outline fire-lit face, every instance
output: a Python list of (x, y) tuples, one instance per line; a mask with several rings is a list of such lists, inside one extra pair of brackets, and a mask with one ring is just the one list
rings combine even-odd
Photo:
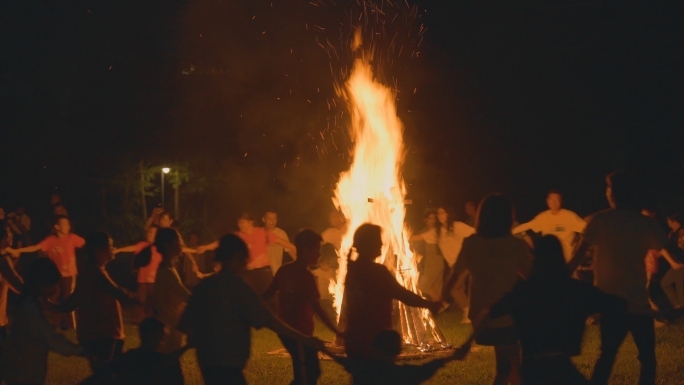
[(681, 224), (677, 221), (676, 221), (669, 218), (667, 220), (668, 227), (672, 230), (670, 231), (677, 231), (680, 227), (681, 229)]
[(160, 219), (159, 222), (159, 226), (162, 228), (170, 228), (173, 222), (172, 218), (168, 214), (164, 214)]
[(65, 218), (60, 218), (55, 226), (56, 231), (60, 234), (62, 235), (66, 235), (70, 233), (71, 229), (70, 223), (69, 219)]
[(271, 231), (275, 229), (277, 224), (278, 218), (278, 217), (277, 213), (273, 212), (266, 212), (263, 218), (262, 219), (264, 223), (266, 229)]
[(239, 219), (238, 222), (238, 227), (241, 232), (247, 233), (251, 233), (253, 230), (254, 226), (253, 221), (245, 219)]
[(448, 215), (447, 211), (443, 208), (439, 208), (437, 211), (437, 218), (441, 224), (446, 226), (447, 224), (448, 219)]
[(157, 231), (157, 227), (152, 226), (147, 230), (146, 237), (147, 242), (152, 243), (154, 243), (156, 237)]
[(435, 227), (437, 219), (437, 216), (434, 214), (430, 214), (425, 220), (426, 225), (428, 228), (432, 228)]
[(556, 193), (550, 193), (547, 197), (547, 205), (551, 211), (557, 211), (561, 209), (562, 202), (562, 198), (560, 194)]

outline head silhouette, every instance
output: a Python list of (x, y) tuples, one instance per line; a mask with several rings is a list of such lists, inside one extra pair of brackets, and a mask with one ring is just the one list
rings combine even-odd
[(535, 257), (530, 279), (541, 279), (553, 282), (569, 278), (570, 272), (568, 267), (565, 261), (562, 246), (558, 238), (553, 235), (547, 235), (534, 240), (534, 253)]
[(478, 210), (475, 228), (477, 234), (487, 238), (499, 238), (511, 234), (513, 221), (513, 209), (509, 200), (505, 197), (497, 193), (493, 193), (485, 197), (481, 202)]
[(399, 333), (394, 330), (386, 330), (377, 334), (373, 342), (373, 348), (378, 358), (389, 360), (393, 360), (401, 353), (402, 347), (402, 341)]
[(163, 322), (153, 316), (142, 321), (139, 326), (139, 332), (141, 340), (141, 348), (155, 350), (159, 348), (167, 332), (167, 330)]
[(249, 254), (247, 246), (245, 242), (241, 238), (234, 234), (229, 234), (220, 238), (218, 247), (215, 252), (215, 261), (221, 264), (222, 270), (229, 270), (234, 272), (238, 272), (242, 270), (246, 267)]
[(621, 209), (632, 209), (635, 205), (635, 184), (632, 175), (622, 171), (617, 171), (610, 174), (606, 177), (606, 196), (611, 207)]
[(369, 223), (365, 223), (358, 227), (354, 234), (353, 241), (353, 246), (356, 250), (359, 256), (359, 260), (373, 260), (380, 256), (382, 248), (382, 227)]

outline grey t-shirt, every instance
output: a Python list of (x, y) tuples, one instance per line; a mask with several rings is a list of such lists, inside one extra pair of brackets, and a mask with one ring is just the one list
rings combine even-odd
[(630, 305), (630, 309), (639, 310), (646, 310), (650, 308), (648, 298), (645, 258), (649, 250), (661, 250), (667, 242), (667, 234), (656, 221), (643, 215), (639, 211), (613, 209), (596, 214), (589, 223), (585, 231), (585, 241), (595, 248), (594, 257), (594, 263), (596, 286), (607, 293), (616, 295), (627, 300)]

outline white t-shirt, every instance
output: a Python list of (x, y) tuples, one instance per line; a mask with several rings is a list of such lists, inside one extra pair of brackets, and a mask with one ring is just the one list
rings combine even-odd
[[(281, 246), (277, 244), (267, 244), (267, 251), (269, 256), (270, 264), (273, 276), (282, 265), (283, 257), (283, 253), (286, 249)], [(280, 238), (289, 241), (288, 235), (285, 231), (277, 227), (271, 232)]]
[(436, 229), (434, 228), (430, 228), (419, 234), (419, 237), (428, 244), (437, 244), (437, 236)]
[(460, 221), (454, 221), (452, 232), (448, 232), (446, 228), (442, 227), (440, 236), (438, 242), (442, 255), (450, 267), (456, 263), (458, 256), (461, 250), (464, 239), (475, 233), (475, 229), (472, 227)]
[(310, 272), (316, 277), (318, 289), (320, 295), (320, 299), (327, 300), (332, 299), (329, 289), (331, 281), (335, 279), (333, 270), (328, 271), (318, 268)]
[(595, 215), (588, 224), (585, 233), (585, 241), (590, 245), (595, 247), (594, 254), (594, 269), (596, 286), (605, 292), (619, 296), (627, 300), (633, 308), (649, 310), (646, 269), (645, 264), (645, 258), (649, 250), (661, 250), (667, 243), (667, 234), (656, 221), (635, 211), (613, 209), (602, 212)]
[(576, 233), (583, 233), (587, 223), (575, 213), (569, 210), (561, 209), (558, 213), (554, 214), (549, 210), (542, 212), (530, 221), (514, 228), (513, 234), (520, 233), (529, 230), (536, 232), (540, 232), (544, 235), (554, 235), (558, 237), (561, 242), (566, 262), (572, 258), (573, 248), (573, 241)]
[(341, 230), (333, 227), (332, 227), (325, 230), (321, 235), (322, 239), (323, 239), (323, 243), (329, 243), (333, 245), (338, 252), (341, 248), (342, 238), (343, 234)]

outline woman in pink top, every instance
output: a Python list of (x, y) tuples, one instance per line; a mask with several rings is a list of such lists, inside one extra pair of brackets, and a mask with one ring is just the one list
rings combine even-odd
[[(270, 259), (268, 253), (268, 244), (276, 244), (292, 251), (293, 257), (296, 257), (296, 247), (291, 243), (279, 237), (273, 233), (261, 227), (255, 227), (253, 217), (248, 213), (243, 213), (238, 219), (238, 225), (239, 231), (235, 233), (247, 244), (249, 252), (249, 256), (246, 269), (241, 275), (246, 284), (252, 288), (256, 293), (261, 294), (267, 289), (273, 277), (270, 265)], [(215, 250), (218, 246), (218, 240), (212, 243), (198, 248), (196, 252), (201, 253), (207, 250)]]
[[(60, 281), (58, 299), (61, 301), (70, 296), (74, 289), (77, 273), (76, 252), (76, 248), (81, 248), (85, 245), (85, 240), (76, 234), (71, 233), (71, 226), (69, 218), (65, 216), (57, 216), (54, 225), (54, 234), (49, 236), (39, 243), (35, 245), (17, 249), (7, 249), (14, 257), (18, 257), (22, 253), (26, 253), (35, 252), (40, 250), (47, 254), (48, 258), (52, 260), (58, 268), (62, 277)], [(62, 318), (62, 327), (66, 329), (73, 329), (75, 325), (73, 313), (68, 314), (64, 314)]]

